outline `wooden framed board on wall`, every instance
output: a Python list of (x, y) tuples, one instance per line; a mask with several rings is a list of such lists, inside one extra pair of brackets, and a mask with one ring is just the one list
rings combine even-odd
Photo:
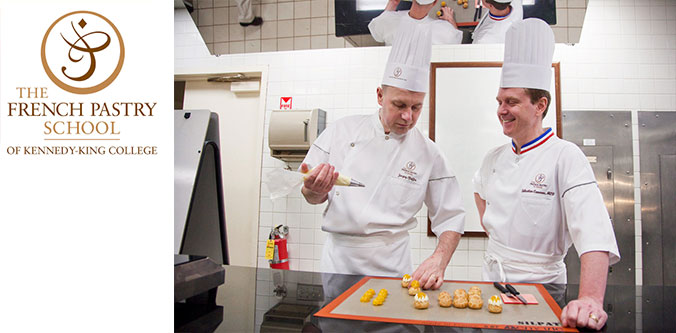
[[(499, 88), (502, 62), (445, 62), (431, 64), (429, 104), (429, 135), (431, 140), (435, 141), (446, 157), (448, 164), (454, 172), (460, 185), (464, 207), (466, 211), (465, 236), (487, 237), (481, 225), (475, 204), (472, 177), (479, 168), (486, 153), (492, 148), (509, 143), (511, 139), (503, 135), (497, 116), (496, 96)], [(560, 63), (553, 63), (552, 68), (552, 101), (546, 116), (543, 121), (543, 126), (552, 128), (558, 137), (562, 137), (561, 118)], [(431, 223), (428, 216), (427, 236), (434, 236), (431, 230)]]

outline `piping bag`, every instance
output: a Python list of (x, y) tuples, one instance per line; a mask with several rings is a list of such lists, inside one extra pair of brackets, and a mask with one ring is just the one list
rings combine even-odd
[[(275, 199), (286, 196), (294, 190), (300, 188), (308, 174), (313, 170), (310, 170), (306, 175), (300, 172), (277, 168), (267, 172), (263, 181), (267, 186), (270, 193), (270, 198), (274, 200)], [(345, 175), (339, 174), (339, 175), (334, 184), (336, 186), (365, 187), (365, 185)]]

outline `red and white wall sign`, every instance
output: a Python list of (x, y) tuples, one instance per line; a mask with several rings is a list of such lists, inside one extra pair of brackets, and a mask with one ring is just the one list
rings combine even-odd
[(280, 110), (288, 110), (292, 109), (292, 97), (280, 97)]

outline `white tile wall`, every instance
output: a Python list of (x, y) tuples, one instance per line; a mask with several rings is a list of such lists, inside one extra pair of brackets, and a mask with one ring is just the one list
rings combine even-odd
[[(590, 0), (579, 44), (556, 46), (555, 61), (561, 61), (562, 77), (562, 105), (565, 110), (631, 110), (635, 121), (637, 110), (676, 111), (676, 1)], [(266, 137), (268, 115), (278, 107), (280, 96), (293, 96), (294, 108), (319, 107), (327, 111), (329, 123), (345, 115), (370, 113), (376, 110), (375, 87), (379, 84), (389, 47), (310, 50), (211, 57), (189, 15), (184, 10), (175, 13), (175, 67), (185, 69), (211, 63), (225, 66), (269, 65), (268, 91), (266, 105)], [(321, 230), (321, 213), (326, 205), (310, 206), (296, 194), (273, 201), (269, 199), (267, 189), (262, 187), (258, 266), (267, 267), (268, 263), (263, 257), (264, 241), (271, 226), (284, 223), (290, 225), (289, 250), (292, 269), (318, 271), (322, 245), (326, 236)], [(446, 272), (446, 278), (462, 280), (480, 278), (481, 257), (486, 244), (485, 240), (463, 238)], [(489, 61), (502, 60), (502, 45), (464, 45), (460, 46), (434, 46), (433, 61)], [(637, 125), (634, 120), (633, 133), (634, 151), (637, 284), (641, 284), (641, 228)], [(416, 266), (432, 252), (437, 240), (426, 237), (424, 222), (411, 232), (412, 260)], [(313, 41), (309, 35), (304, 41), (294, 37), (294, 28), (292, 24), (287, 30), (288, 39), (278, 39), (278, 50), (292, 50), (298, 43), (309, 48)], [(284, 163), (270, 157), (266, 144), (263, 150), (263, 174), (272, 168), (283, 167)], [(426, 131), (428, 120), (426, 109), (417, 126)], [(309, 7), (323, 12), (323, 0), (314, 0)], [(584, 1), (567, 0), (568, 7), (584, 8)], [(650, 23), (654, 15), (660, 15), (660, 23)], [(419, 221), (424, 221), (425, 210), (418, 213)], [(277, 16), (281, 20), (282, 6), (277, 6)], [(332, 47), (332, 37), (328, 36), (328, 47)], [(472, 203), (466, 203), (466, 209), (474, 209)], [(306, 9), (299, 7), (298, 12), (305, 13)], [(310, 35), (315, 26), (310, 22)], [(573, 16), (568, 10), (567, 21)], [(329, 31), (333, 24), (329, 19)]]
[[(347, 46), (344, 38), (336, 38), (334, 26), (335, 18), (333, 12), (334, 0), (252, 0), (253, 15), (263, 17), (263, 26), (240, 27), (238, 20), (238, 9), (234, 0), (221, 0), (198, 2), (196, 9), (191, 15), (197, 25), (210, 52), (216, 55), (242, 53), (250, 53), (305, 49), (334, 48)], [(313, 35), (313, 38), (302, 38), (286, 39), (292, 37), (305, 37)]]

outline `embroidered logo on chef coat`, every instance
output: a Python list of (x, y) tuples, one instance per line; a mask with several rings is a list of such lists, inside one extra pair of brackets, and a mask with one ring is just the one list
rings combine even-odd
[(534, 179), (537, 184), (542, 184), (546, 178), (544, 174), (542, 173), (540, 173), (536, 175), (535, 179)]
[(408, 161), (401, 170), (404, 173), (399, 173), (397, 177), (403, 179), (413, 182), (417, 182), (417, 172), (415, 172), (416, 166), (415, 162), (411, 161)]
[(538, 173), (534, 178), (534, 180), (530, 182), (530, 184), (533, 188), (540, 189), (546, 189), (549, 185), (545, 183), (546, 177), (544, 173)]
[(531, 188), (526, 188), (522, 189), (522, 193), (532, 193), (544, 195), (553, 196), (555, 193), (551, 191), (544, 191), (549, 188), (549, 184), (545, 183), (546, 177), (545, 173), (538, 173), (530, 183)]

